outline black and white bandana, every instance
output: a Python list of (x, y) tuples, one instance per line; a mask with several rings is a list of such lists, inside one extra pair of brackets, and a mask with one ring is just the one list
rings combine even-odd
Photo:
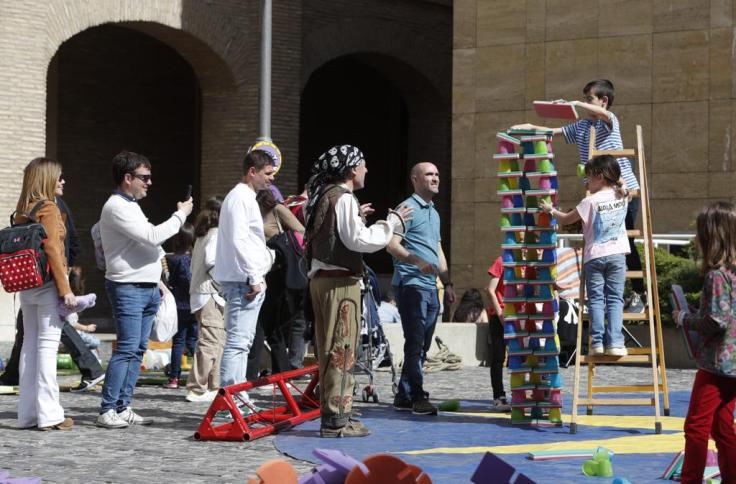
[(343, 179), (350, 168), (356, 167), (365, 162), (364, 153), (358, 148), (351, 145), (334, 146), (329, 150), (321, 155), (312, 167), (312, 175), (308, 183), (308, 192), (309, 200), (306, 209), (307, 219), (309, 219), (326, 185), (332, 182)]

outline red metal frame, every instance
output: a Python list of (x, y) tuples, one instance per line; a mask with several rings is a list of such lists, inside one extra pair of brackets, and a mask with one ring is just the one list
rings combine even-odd
[[(254, 381), (237, 384), (221, 388), (212, 403), (194, 436), (196, 440), (250, 441), (294, 426), (320, 416), (319, 396), (314, 393), (319, 378), (318, 373), (320, 368), (316, 365), (267, 376)], [(287, 404), (263, 410), (243, 417), (232, 395), (236, 393), (271, 384), (278, 388)], [(216, 413), (223, 410), (230, 412), (233, 420), (219, 424), (212, 424)], [(313, 376), (303, 391), (290, 379), (309, 374)], [(289, 388), (296, 390), (300, 395), (295, 398)]]

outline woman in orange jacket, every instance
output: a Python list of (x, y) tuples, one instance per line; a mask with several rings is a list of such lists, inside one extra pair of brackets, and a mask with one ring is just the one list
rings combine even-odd
[(42, 430), (70, 430), (74, 421), (65, 415), (59, 401), (59, 389), (56, 377), (56, 359), (63, 323), (58, 313), (59, 297), (69, 307), (76, 305), (76, 299), (71, 290), (68, 279), (64, 242), (66, 230), (62, 215), (54, 200), (63, 194), (64, 183), (61, 164), (56, 161), (45, 158), (36, 158), (29, 163), (24, 170), (23, 184), (17, 206), (16, 223), (22, 223), (28, 220), (28, 214), (38, 202), (44, 202), (35, 215), (35, 220), (44, 226), (47, 236), (44, 247), (50, 269), (52, 280), (39, 287), (20, 292), (20, 302), (24, 317), (24, 339), (20, 359), (20, 392), (18, 412), (18, 423), (21, 428), (38, 428)]

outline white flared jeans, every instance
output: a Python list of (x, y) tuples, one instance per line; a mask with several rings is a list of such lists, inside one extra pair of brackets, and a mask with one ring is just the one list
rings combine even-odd
[(56, 357), (58, 350), (63, 323), (58, 313), (58, 293), (53, 281), (38, 288), (26, 290), (20, 293), (21, 308), (23, 313), (24, 337), (20, 358), (18, 420), (19, 427), (24, 428), (36, 426), (41, 427), (56, 425), (64, 420), (64, 412), (59, 400), (59, 389), (56, 376), (57, 368)]

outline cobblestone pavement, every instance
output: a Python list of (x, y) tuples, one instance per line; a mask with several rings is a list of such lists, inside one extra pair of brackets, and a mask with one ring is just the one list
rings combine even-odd
[[(0, 396), (0, 467), (9, 470), (12, 477), (41, 476), (45, 482), (75, 483), (80, 482), (181, 482), (185, 483), (212, 482), (245, 482), (265, 460), (284, 457), (273, 447), (273, 435), (248, 443), (224, 442), (197, 442), (192, 436), (209, 404), (185, 402), (185, 390), (167, 390), (159, 387), (147, 386), (137, 388), (133, 403), (136, 410), (143, 415), (155, 418), (155, 425), (148, 427), (133, 427), (121, 430), (108, 430), (95, 427), (94, 423), (99, 405), (99, 392), (81, 394), (61, 393), (62, 406), (75, 421), (75, 428), (68, 432), (44, 432), (15, 429), (17, 396)], [(466, 367), (458, 371), (445, 371), (426, 375), (427, 388), (434, 400), (453, 398), (487, 400), (491, 397), (488, 368)], [(595, 384), (647, 382), (651, 368), (601, 367)], [(690, 390), (694, 374), (694, 370), (669, 370), (668, 375), (670, 391)], [(384, 405), (390, 403), (390, 378), (388, 372), (378, 372), (377, 383)], [(573, 372), (572, 368), (563, 371), (566, 392), (571, 392)], [(306, 473), (313, 466), (308, 463), (291, 460), (299, 473)], [(79, 380), (75, 377), (63, 377), (61, 383), (74, 383)], [(268, 395), (251, 395), (264, 405)], [(364, 384), (367, 378), (358, 376), (359, 383)]]

